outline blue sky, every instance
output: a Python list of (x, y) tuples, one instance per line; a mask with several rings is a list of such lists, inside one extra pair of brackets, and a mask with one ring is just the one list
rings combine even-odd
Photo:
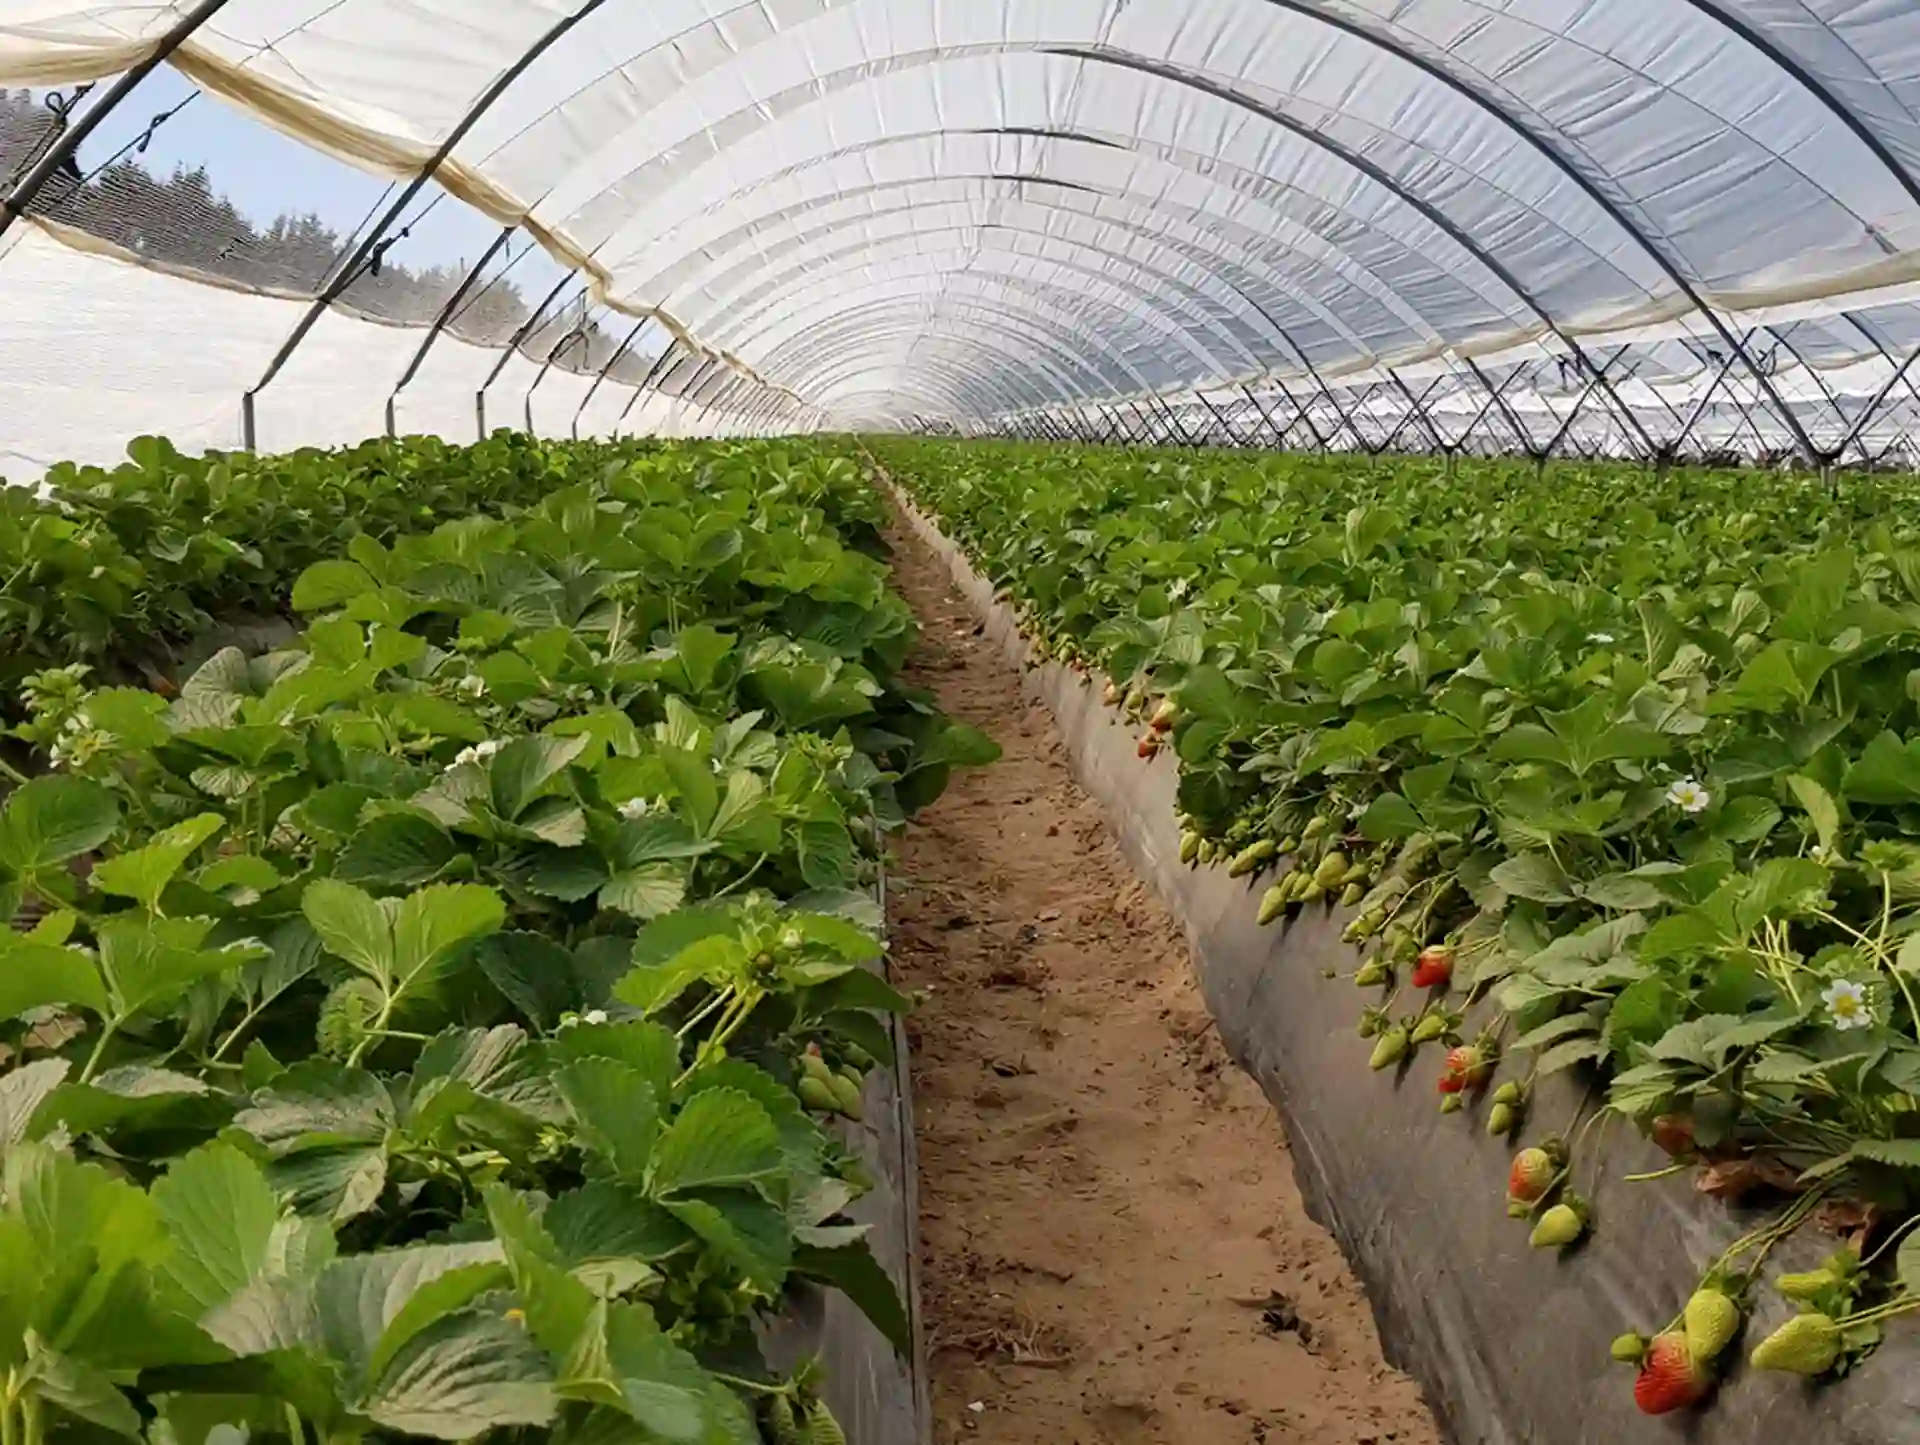
[[(208, 95), (198, 96), (158, 128), (141, 162), (161, 177), (181, 166), (205, 165), (212, 187), (258, 224), (268, 223), (278, 214), (316, 212), (343, 236), (356, 228), (372, 209), (392, 204), (387, 183), (311, 150)], [(393, 260), (413, 268), (476, 259), (498, 234), (495, 224), (430, 185), (411, 206), (408, 219), (420, 218), (411, 236), (390, 253)], [(141, 134), (156, 115), (174, 108), (193, 94), (194, 86), (177, 72), (163, 65), (130, 94), (89, 139), (78, 158), (83, 171), (92, 171)], [(513, 274), (530, 290), (545, 292), (559, 273), (542, 255), (522, 261)]]

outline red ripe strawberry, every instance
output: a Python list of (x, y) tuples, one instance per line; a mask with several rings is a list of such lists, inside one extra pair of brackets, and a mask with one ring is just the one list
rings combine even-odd
[(1691, 1158), (1696, 1150), (1691, 1120), (1685, 1116), (1668, 1114), (1655, 1119), (1651, 1128), (1652, 1141), (1672, 1158), (1679, 1159)]
[(1412, 976), (1413, 987), (1424, 989), (1444, 988), (1450, 983), (1454, 964), (1454, 950), (1446, 945), (1433, 945), (1422, 950), (1418, 957)]
[(1161, 744), (1159, 736), (1153, 733), (1149, 733), (1140, 739), (1137, 748), (1137, 754), (1141, 759), (1152, 760), (1160, 750)]
[(1635, 1385), (1635, 1401), (1641, 1412), (1650, 1415), (1661, 1415), (1693, 1405), (1704, 1396), (1710, 1386), (1710, 1377), (1696, 1360), (1684, 1334), (1671, 1332), (1656, 1336), (1648, 1346)]
[(1490, 1079), (1491, 1066), (1478, 1046), (1464, 1045), (1452, 1050), (1447, 1056), (1439, 1084), (1440, 1093), (1455, 1094), (1482, 1089)]
[(1526, 1148), (1515, 1156), (1510, 1170), (1508, 1191), (1510, 1199), (1530, 1204), (1544, 1197), (1559, 1172), (1553, 1156), (1541, 1148)]

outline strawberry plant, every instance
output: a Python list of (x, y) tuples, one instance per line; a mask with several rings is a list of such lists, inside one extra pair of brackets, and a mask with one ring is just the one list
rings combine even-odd
[(914, 628), (867, 546), (876, 506), (843, 462), (759, 446), (630, 453), (550, 447), (548, 486), (519, 509), (348, 542), (292, 579), (285, 605), (308, 620), (293, 646), (261, 656), (218, 652), (169, 697), (48, 668), (34, 675), (20, 732), (50, 768), (0, 803), (0, 911), (21, 921), (0, 942), (0, 1425), (8, 1445), (91, 1431), (173, 1441), (226, 1428), (299, 1442), (529, 1430), (706, 1445), (835, 1437), (812, 1367), (784, 1379), (762, 1363), (755, 1329), (799, 1281), (841, 1288), (902, 1348), (907, 1316), (848, 1209), (867, 1182), (830, 1120), (859, 1114), (865, 1074), (893, 1058), (887, 1018), (907, 1005), (872, 967), (884, 951), (872, 892), (887, 832), (995, 747), (895, 678)]
[[(1122, 708), (1172, 720), (1142, 757), (1170, 748), (1178, 763), (1183, 860), (1246, 875), (1266, 924), (1323, 901), (1347, 906), (1346, 939), (1368, 951), (1356, 983), (1381, 990), (1360, 1021), (1376, 1069), (1425, 1072), (1423, 1043), (1453, 1045), (1438, 1079), (1449, 1112), (1503, 1070), (1489, 1131), (1524, 1134), (1534, 1084), (1566, 1070), (1589, 1075), (1602, 1107), (1520, 1154), (1510, 1206), (1542, 1244), (1565, 1246), (1605, 1222), (1571, 1191), (1580, 1146), (1606, 1118), (1630, 1120), (1687, 1166), (1782, 1205), (1794, 1225), (1841, 1198), (1856, 1258), (1920, 1211), (1920, 530), (1910, 478), (1850, 476), (1831, 492), (1789, 475), (1486, 465), (1151, 453), (889, 441), (875, 453), (1017, 609), (1037, 655), (1088, 658)], [(1851, 1334), (1803, 1324), (1764, 1359), (1834, 1372), (1869, 1347), (1917, 1277), (1901, 1268)], [(1699, 1399), (1711, 1360), (1675, 1328), (1649, 1346), (1642, 1390), (1651, 1409)]]

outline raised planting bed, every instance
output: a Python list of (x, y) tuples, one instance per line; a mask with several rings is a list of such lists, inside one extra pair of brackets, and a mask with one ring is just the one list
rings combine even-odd
[(0, 1436), (13, 1445), (113, 1434), (191, 1445), (218, 1439), (520, 1439), (689, 1445), (902, 1445), (926, 1428), (911, 1297), (913, 1177), (898, 994), (885, 982), (881, 858), (886, 834), (994, 747), (896, 679), (914, 624), (868, 555), (878, 504), (843, 460), (806, 449), (706, 445), (622, 458), (593, 448), (551, 459), (591, 473), (505, 518), (475, 515), (384, 546), (362, 537), (303, 571), (284, 604), (307, 624), (285, 648), (215, 653), (171, 697), (42, 672), (25, 693), (21, 734), (50, 769), (0, 798), (0, 917), (32, 904), (32, 931), (0, 934)]
[[(1565, 1251), (1528, 1247), (1533, 1222), (1508, 1218), (1509, 1167), (1518, 1143), (1486, 1133), (1492, 1096), (1469, 1093), (1460, 1114), (1440, 1114), (1435, 1046), (1396, 1070), (1374, 1071), (1354, 1024), (1367, 997), (1351, 983), (1364, 955), (1342, 937), (1361, 910), (1328, 901), (1295, 906), (1264, 928), (1257, 920), (1263, 898), (1291, 861), (1281, 856), (1240, 876), (1183, 861), (1179, 765), (1170, 746), (1143, 762), (1140, 720), (1108, 702), (1101, 682), (1065, 663), (1039, 660), (1016, 611), (904, 494), (899, 500), (916, 533), (941, 555), (990, 636), (1026, 673), (1026, 689), (1054, 713), (1079, 778), (1106, 809), (1132, 862), (1185, 923), (1205, 993), (1229, 1051), (1256, 1076), (1288, 1124), (1296, 1168), (1311, 1210), (1336, 1233), (1369, 1290), (1390, 1358), (1421, 1380), (1452, 1438), (1475, 1445), (1590, 1445), (1671, 1437), (1735, 1445), (1785, 1439), (1870, 1445), (1920, 1436), (1920, 1343), (1906, 1321), (1889, 1321), (1884, 1340), (1845, 1381), (1812, 1383), (1745, 1364), (1746, 1352), (1796, 1312), (1775, 1288), (1783, 1271), (1813, 1271), (1837, 1243), (1808, 1227), (1779, 1247), (1742, 1300), (1750, 1311), (1742, 1332), (1718, 1358), (1716, 1384), (1699, 1404), (1650, 1420), (1636, 1407), (1636, 1369), (1609, 1361), (1616, 1335), (1677, 1325), (1694, 1286), (1741, 1236), (1780, 1217), (1783, 1205), (1747, 1210), (1697, 1192), (1690, 1169), (1652, 1182), (1628, 1182), (1626, 1176), (1670, 1170), (1672, 1160), (1619, 1121), (1584, 1138), (1573, 1162), (1591, 1227)], [(1524, 1114), (1535, 1137), (1591, 1113), (1597, 1094), (1578, 1068), (1536, 1078)], [(1459, 1027), (1471, 1039), (1488, 1010), (1482, 1004)]]

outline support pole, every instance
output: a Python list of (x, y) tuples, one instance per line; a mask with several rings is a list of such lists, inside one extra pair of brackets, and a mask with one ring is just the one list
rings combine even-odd
[(418, 374), (429, 351), (443, 330), (459, 311), (465, 299), (487, 267), (508, 242), (516, 229), (513, 225), (504, 226), (496, 238), (447, 299), (389, 396), (385, 405), (386, 431), (389, 438), (396, 436), (396, 406), (398, 396)]
[(574, 439), (578, 440), (580, 419), (612, 368), (619, 363), (650, 318), (643, 317), (630, 331), (606, 364), (596, 376), (573, 416), (570, 429)]
[(51, 177), (62, 169), (97, 128), (135, 88), (168, 59), (207, 21), (225, 7), (229, 0), (203, 0), (160, 39), (146, 57), (127, 71), (40, 158), (0, 202), (0, 238), (23, 215)]
[(614, 431), (616, 435), (637, 402), (649, 391), (682, 344), (679, 338), (675, 335), (636, 389), (615, 423)]
[(243, 395), (243, 428), (247, 450), (254, 450), (255, 398), (277, 375), (326, 310), (357, 280), (365, 268), (388, 249), (387, 233), (473, 127), (535, 61), (607, 0), (589, 0), (553, 24), (484, 90), (444, 138), (434, 154), (337, 268), (253, 387)]

